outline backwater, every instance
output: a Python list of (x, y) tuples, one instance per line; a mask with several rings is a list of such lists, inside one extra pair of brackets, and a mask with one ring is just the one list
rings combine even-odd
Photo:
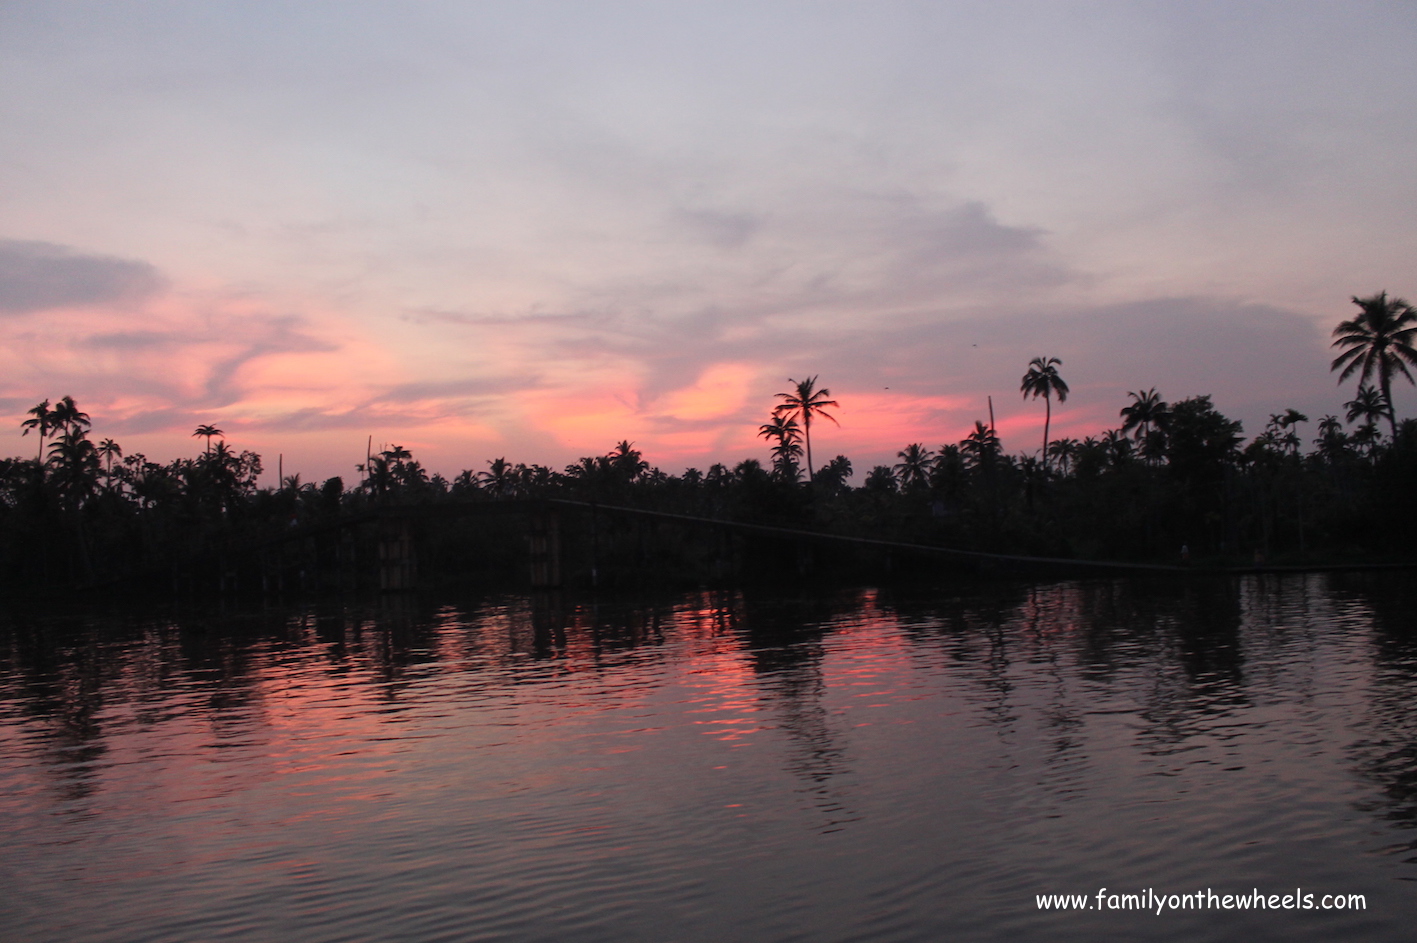
[[(10, 606), (0, 626), (0, 939), (20, 941), (553, 941), (1320, 940), (1407, 940), (1417, 922), (1417, 595), (1411, 572), (1148, 580), (950, 583), (927, 587), (712, 591), (657, 597), (526, 595), (129, 607)], [(1109, 894), (1296, 894), (1314, 893), (1315, 909), (1113, 910)], [(1039, 895), (1086, 894), (1090, 910), (1040, 910)], [(1320, 909), (1322, 894), (1363, 894), (1363, 908)]]

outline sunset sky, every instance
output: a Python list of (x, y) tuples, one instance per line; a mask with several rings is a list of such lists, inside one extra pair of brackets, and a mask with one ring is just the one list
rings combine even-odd
[[(1271, 412), (1339, 413), (1355, 389), (1329, 372), (1328, 334), (1361, 293), (1417, 294), (1417, 4), (1396, 3), (738, 2), (392, 3), (46, 2), (0, 2), (0, 416), (4, 455), (32, 455), (38, 442), (18, 432), (26, 408), (70, 393), (93, 418), (94, 433), (163, 461), (201, 451), (196, 425), (218, 424), (232, 446), (262, 452), (271, 484), (279, 453), (287, 473), (352, 476), (367, 444), (399, 443), (447, 477), (496, 457), (558, 466), (629, 439), (666, 472), (768, 455), (755, 433), (789, 379), (817, 374), (841, 404), (838, 427), (814, 431), (815, 456), (850, 455), (860, 474), (909, 443), (958, 441), (993, 400), (1006, 449), (1039, 448), (1044, 408), (1018, 393), (1030, 357), (1059, 356), (1073, 395), (1054, 413), (1053, 432), (1081, 437), (1115, 425), (1128, 390), (1156, 387), (1169, 401), (1204, 392), (1254, 435)], [(1412, 415), (1417, 394), (1399, 381), (1398, 415)]]

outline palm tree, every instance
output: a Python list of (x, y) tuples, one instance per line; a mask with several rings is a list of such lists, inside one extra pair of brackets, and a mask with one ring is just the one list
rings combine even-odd
[(71, 396), (66, 395), (55, 405), (51, 413), (51, 422), (54, 428), (65, 431), (78, 431), (82, 429), (86, 430), (91, 424), (89, 415), (79, 410), (75, 402)]
[(1389, 415), (1387, 407), (1382, 398), (1380, 392), (1367, 385), (1360, 385), (1354, 400), (1349, 401), (1344, 404), (1347, 410), (1345, 420), (1351, 423), (1360, 418), (1364, 420), (1366, 424), (1375, 425), (1377, 421)]
[(24, 420), (21, 424), (23, 428), (22, 435), (28, 435), (31, 430), (37, 431), (39, 435), (39, 452), (36, 460), (38, 464), (43, 464), (44, 441), (50, 431), (56, 428), (55, 418), (48, 399), (26, 412), (32, 418)]
[(513, 489), (511, 477), (512, 467), (503, 456), (493, 460), (489, 460), (489, 470), (476, 473), (476, 479), (484, 489), (499, 497), (505, 496), (511, 493)]
[(198, 426), (192, 435), (195, 437), (206, 437), (206, 454), (209, 458), (211, 451), (211, 438), (217, 436), (224, 436), (223, 431), (213, 425), (207, 424)]
[(826, 407), (839, 408), (839, 403), (829, 398), (830, 392), (827, 388), (815, 389), (817, 375), (801, 381), (796, 381), (790, 378), (788, 382), (794, 384), (794, 391), (776, 394), (782, 401), (774, 410), (774, 414), (797, 420), (801, 426), (806, 447), (809, 484), (813, 479), (813, 463), (811, 451), (810, 428), (813, 417), (825, 418), (839, 425), (836, 419), (826, 411)]
[(1064, 437), (1051, 443), (1048, 450), (1049, 457), (1058, 461), (1061, 474), (1066, 475), (1078, 451), (1078, 443), (1075, 439)]
[(772, 449), (774, 467), (782, 478), (795, 482), (798, 477), (797, 461), (802, 455), (801, 432), (796, 420), (777, 413), (768, 423), (760, 426), (758, 435), (766, 439), (776, 439), (777, 443)]
[(112, 461), (114, 457), (122, 458), (123, 453), (120, 445), (110, 438), (105, 438), (96, 449), (97, 453), (102, 456), (105, 462), (105, 472), (106, 490), (112, 491)]
[(50, 445), (50, 462), (55, 470), (54, 480), (60, 493), (73, 509), (78, 507), (95, 491), (99, 462), (98, 452), (88, 439), (86, 431), (76, 425), (71, 427)]
[(1135, 439), (1142, 442), (1153, 429), (1163, 426), (1169, 416), (1169, 406), (1154, 389), (1151, 388), (1144, 392), (1129, 392), (1128, 394), (1133, 400), (1132, 405), (1124, 406), (1118, 413), (1125, 420), (1121, 428), (1122, 433), (1132, 432)]
[(1417, 365), (1417, 349), (1412, 345), (1417, 338), (1417, 309), (1401, 298), (1389, 299), (1385, 291), (1367, 298), (1352, 297), (1352, 302), (1360, 307), (1360, 314), (1351, 320), (1342, 322), (1334, 329), (1332, 346), (1347, 348), (1331, 363), (1331, 370), (1342, 368), (1339, 383), (1359, 371), (1360, 386), (1368, 384), (1373, 374), (1377, 375), (1393, 436), (1397, 436), (1391, 391), (1391, 377), (1398, 372), (1414, 383), (1408, 364)]
[(627, 440), (621, 440), (607, 456), (616, 472), (626, 481), (634, 481), (640, 478), (649, 468), (649, 463), (642, 458), (642, 453), (633, 448), (633, 444)]
[(1047, 466), (1047, 451), (1051, 418), (1051, 398), (1055, 393), (1061, 404), (1066, 400), (1070, 388), (1057, 372), (1057, 368), (1063, 361), (1054, 357), (1035, 357), (1030, 363), (1029, 369), (1022, 379), (1021, 388), (1024, 398), (1043, 396), (1045, 400), (1045, 426), (1043, 448), (1045, 471)]
[(1338, 459), (1347, 451), (1348, 443), (1348, 437), (1344, 431), (1340, 420), (1334, 415), (1322, 416), (1318, 424), (1319, 437), (1312, 441), (1321, 456), (1331, 461)]
[(991, 465), (1000, 452), (1000, 443), (992, 428), (977, 420), (974, 429), (959, 445), (960, 451), (972, 467), (986, 467)]
[(894, 471), (903, 488), (908, 489), (929, 486), (931, 463), (935, 454), (919, 443), (915, 443), (906, 446), (904, 450), (898, 452), (898, 456), (902, 461), (894, 466)]
[(1296, 429), (1290, 429), (1300, 423), (1309, 421), (1308, 417), (1291, 407), (1282, 414), (1272, 414), (1270, 418), (1270, 424), (1277, 431), (1285, 434), (1276, 436), (1277, 442), (1291, 452), (1297, 453), (1301, 444), (1301, 440)]

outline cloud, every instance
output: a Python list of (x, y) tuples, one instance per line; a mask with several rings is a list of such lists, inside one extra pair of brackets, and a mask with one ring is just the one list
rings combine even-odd
[(695, 237), (713, 246), (723, 249), (735, 249), (744, 245), (762, 226), (762, 219), (750, 213), (728, 213), (705, 210), (680, 209), (673, 214), (674, 223)]
[(134, 351), (167, 347), (179, 341), (171, 334), (152, 331), (127, 331), (91, 335), (74, 340), (76, 346), (91, 348), (95, 350)]
[(86, 255), (66, 247), (44, 242), (0, 239), (0, 314), (19, 314), (67, 307), (126, 304), (152, 296), (165, 286), (164, 280), (154, 267), (145, 262), (98, 255)]
[(533, 389), (541, 385), (541, 380), (528, 376), (507, 377), (444, 381), (423, 381), (400, 384), (382, 391), (365, 406), (380, 403), (407, 403), (431, 400), (461, 400), (502, 396), (515, 391)]

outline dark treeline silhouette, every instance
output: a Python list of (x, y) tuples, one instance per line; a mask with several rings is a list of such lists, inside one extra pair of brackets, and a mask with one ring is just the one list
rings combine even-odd
[(1079, 440), (1047, 438), (1052, 399), (1068, 396), (1058, 357), (1035, 357), (1021, 383), (1023, 394), (1046, 399), (1044, 449), (1016, 455), (1005, 453), (991, 425), (981, 421), (958, 443), (905, 443), (895, 464), (869, 468), (855, 487), (853, 464), (844, 454), (816, 467), (811, 462), (811, 424), (839, 406), (814, 377), (793, 383), (758, 432), (772, 444), (769, 465), (752, 458), (672, 475), (652, 466), (629, 440), (560, 469), (497, 458), (448, 479), (428, 472), (408, 450), (394, 444), (357, 467), (358, 481), (331, 478), (318, 485), (291, 474), (274, 487), (257, 487), (262, 457), (229, 447), (220, 428), (202, 424), (193, 434), (205, 441), (200, 455), (163, 464), (124, 451), (112, 438), (93, 442), (90, 417), (67, 395), (52, 407), (47, 400), (27, 412), (23, 432), (38, 434), (37, 456), (0, 460), (0, 579), (12, 591), (36, 585), (89, 584), (207, 554), (236, 542), (265, 539), (381, 507), (556, 498), (974, 551), (1095, 560), (1237, 564), (1408, 560), (1417, 526), (1417, 419), (1396, 420), (1390, 379), (1417, 362), (1412, 343), (1417, 317), (1410, 304), (1383, 294), (1355, 301), (1361, 313), (1335, 330), (1340, 382), (1357, 372), (1361, 385), (1343, 414), (1310, 419), (1292, 408), (1276, 414), (1252, 440), (1204, 394), (1169, 403), (1154, 389), (1129, 393), (1114, 429)]

